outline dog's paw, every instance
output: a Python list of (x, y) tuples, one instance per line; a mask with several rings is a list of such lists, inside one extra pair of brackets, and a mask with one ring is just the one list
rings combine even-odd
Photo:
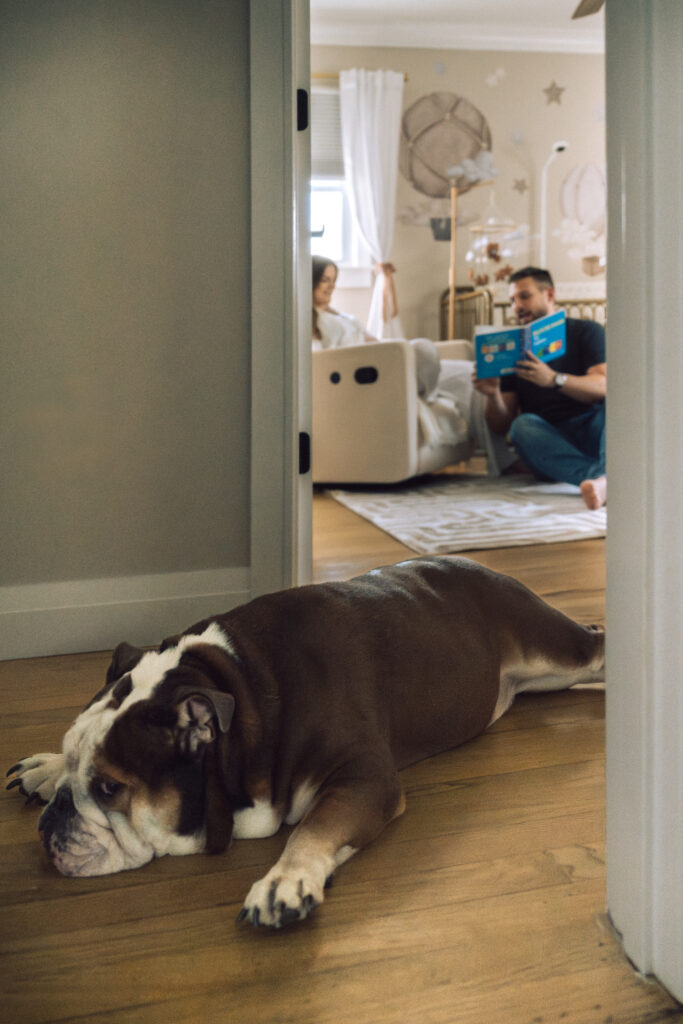
[(8, 770), (7, 776), (16, 775), (7, 786), (7, 790), (18, 787), (21, 794), (27, 798), (27, 804), (32, 802), (43, 803), (49, 802), (55, 793), (58, 781), (64, 772), (64, 758), (62, 754), (44, 753), (22, 759)]
[(254, 884), (248, 894), (237, 921), (248, 920), (255, 926), (264, 926), (278, 929), (307, 917), (323, 900), (324, 880), (321, 884), (304, 871), (294, 872), (288, 875), (275, 867), (265, 877)]

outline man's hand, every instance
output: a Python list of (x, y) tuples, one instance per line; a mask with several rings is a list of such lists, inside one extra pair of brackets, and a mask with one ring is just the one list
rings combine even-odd
[(515, 372), (520, 378), (535, 384), (540, 387), (548, 388), (554, 386), (556, 371), (551, 368), (545, 363), (538, 359), (533, 353), (529, 352), (524, 359), (517, 362), (515, 366)]
[(482, 394), (487, 397), (496, 397), (500, 392), (500, 378), (496, 377), (479, 379), (474, 370), (472, 377), (473, 387)]
[(485, 417), (489, 427), (494, 433), (504, 436), (508, 431), (514, 417), (517, 413), (517, 402), (516, 395), (512, 392), (502, 393), (500, 386), (500, 378), (496, 377), (481, 379), (477, 377), (475, 369), (472, 376), (473, 388), (482, 394), (486, 398)]

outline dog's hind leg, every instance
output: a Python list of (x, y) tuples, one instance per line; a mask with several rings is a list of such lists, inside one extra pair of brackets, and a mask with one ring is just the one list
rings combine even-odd
[(502, 666), (499, 695), (489, 725), (493, 723), (507, 711), (518, 694), (528, 692), (548, 692), (566, 689), (578, 684), (601, 682), (604, 678), (605, 656), (605, 632), (602, 626), (582, 626), (567, 619), (565, 625), (573, 641), (568, 645), (564, 642), (557, 650), (551, 642), (545, 649), (517, 653)]
[(563, 649), (555, 658), (552, 650), (546, 655), (530, 661), (518, 676), (517, 693), (549, 691), (568, 688), (579, 683), (592, 683), (604, 680), (605, 652), (605, 632), (602, 626), (582, 626), (572, 622), (573, 631), (577, 638), (571, 652), (571, 659)]

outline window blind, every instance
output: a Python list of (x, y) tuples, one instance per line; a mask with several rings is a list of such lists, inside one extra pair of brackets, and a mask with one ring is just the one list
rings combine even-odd
[(311, 169), (313, 177), (344, 177), (340, 109), (340, 98), (338, 90), (324, 89), (326, 90), (313, 90), (311, 96)]

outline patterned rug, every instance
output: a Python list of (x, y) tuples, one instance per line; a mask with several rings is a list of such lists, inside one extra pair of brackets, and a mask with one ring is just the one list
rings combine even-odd
[(451, 553), (457, 551), (571, 541), (606, 536), (606, 507), (592, 512), (586, 508), (578, 488), (565, 484), (538, 484), (529, 476), (509, 476), (496, 479), (478, 475), (428, 476), (406, 484), (372, 489), (334, 490), (327, 491), (333, 498), (419, 554)]

